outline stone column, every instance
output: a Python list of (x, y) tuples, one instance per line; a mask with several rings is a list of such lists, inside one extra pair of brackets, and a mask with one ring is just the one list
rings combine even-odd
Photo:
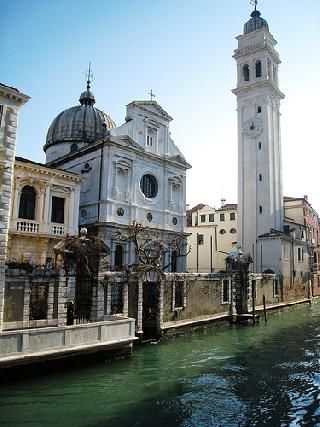
[(48, 232), (49, 231), (48, 229), (50, 221), (49, 216), (50, 198), (51, 189), (51, 185), (49, 182), (46, 186), (45, 191), (45, 196), (44, 213), (44, 217), (43, 215), (44, 221), (45, 229), (46, 227)]
[(18, 218), (19, 212), (19, 204), (21, 193), (21, 189), (17, 182), (15, 185), (14, 194), (14, 199), (12, 209), (12, 218), (14, 219)]
[(162, 330), (164, 311), (164, 287), (166, 284), (167, 283), (166, 280), (161, 280), (159, 284), (159, 298), (158, 303), (157, 322), (157, 329), (159, 334), (163, 333), (162, 332)]
[(95, 282), (94, 285), (92, 287), (91, 304), (90, 321), (97, 321), (97, 304), (98, 288), (98, 284), (96, 280), (93, 281)]
[(12, 203), (13, 175), (14, 161), (16, 141), (16, 133), (18, 117), (18, 113), (21, 106), (27, 102), (29, 98), (28, 96), (11, 87), (0, 84), (0, 103), (2, 111), (2, 125), (0, 129), (0, 225), (0, 314), (0, 332), (2, 331), (3, 325), (4, 296), (5, 288), (5, 263), (7, 252), (7, 244), (10, 215), (10, 207)]
[(75, 197), (75, 192), (74, 188), (72, 188), (70, 193), (69, 202), (68, 221), (68, 228), (67, 232), (71, 233), (69, 234), (74, 234), (73, 232), (75, 224), (74, 223), (74, 211), (75, 203), (74, 205)]
[(111, 288), (112, 284), (111, 279), (109, 279), (107, 287), (105, 291), (107, 293), (106, 296), (106, 314), (109, 315), (111, 314)]
[(69, 278), (65, 276), (64, 272), (61, 269), (59, 275), (58, 281), (59, 279), (58, 288), (58, 326), (64, 326), (66, 325), (67, 315), (67, 309), (66, 305), (67, 297), (67, 283)]
[(105, 289), (103, 284), (104, 278), (104, 273), (100, 272), (98, 275), (97, 292), (97, 316), (96, 320), (99, 321), (103, 321), (104, 319), (104, 297)]
[(127, 282), (123, 284), (123, 288), (122, 292), (123, 298), (123, 315), (126, 317), (128, 317), (128, 282)]
[(54, 283), (53, 281), (49, 281), (48, 287), (49, 285), (48, 292), (48, 297), (47, 302), (48, 306), (47, 315), (47, 320), (50, 321), (53, 319), (53, 315), (54, 297)]
[(143, 283), (141, 279), (139, 279), (138, 284), (138, 305), (137, 322), (136, 326), (137, 330), (137, 334), (142, 334), (143, 332), (142, 326), (143, 314)]
[(27, 327), (29, 326), (30, 314), (30, 295), (31, 291), (30, 286), (30, 281), (28, 277), (26, 276), (25, 275), (24, 284), (24, 297), (23, 316), (23, 327)]

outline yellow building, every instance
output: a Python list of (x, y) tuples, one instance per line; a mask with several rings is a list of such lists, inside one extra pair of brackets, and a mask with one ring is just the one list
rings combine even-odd
[(10, 218), (7, 260), (10, 262), (25, 261), (35, 265), (44, 265), (47, 258), (52, 258), (52, 247), (67, 234), (73, 235), (78, 233), (79, 200), (82, 177), (75, 174), (46, 166), (17, 156), (14, 163), (13, 191)]
[(193, 273), (206, 273), (225, 269), (225, 259), (228, 253), (236, 250), (237, 238), (237, 204), (224, 204), (222, 199), (222, 205), (220, 209), (213, 208), (207, 205), (199, 205), (187, 212), (188, 220), (188, 225), (185, 232), (190, 233), (188, 237), (188, 244), (191, 248), (191, 252), (188, 254), (187, 261), (188, 272)]

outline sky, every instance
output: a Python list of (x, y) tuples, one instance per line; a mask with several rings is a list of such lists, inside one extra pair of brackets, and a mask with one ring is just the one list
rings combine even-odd
[[(1, 19), (0, 32), (0, 47), (1, 57), (0, 82), (17, 88), (32, 98), (20, 111), (16, 155), (45, 163), (43, 148), (48, 128), (53, 120), (61, 111), (78, 104), (79, 95), (85, 88), (85, 72), (90, 61), (95, 75), (90, 89), (95, 93), (96, 107), (104, 111), (120, 126), (125, 120), (126, 105), (132, 101), (149, 99), (150, 89), (157, 95), (155, 99), (174, 119), (171, 123), (171, 136), (192, 167), (187, 173), (187, 202), (191, 207), (200, 202), (219, 208), (221, 197), (230, 203), (237, 203), (237, 132), (236, 97), (230, 92), (236, 85), (236, 64), (232, 56), (237, 44), (235, 37), (241, 34), (253, 8), (247, 0), (11, 0), (0, 0)], [(259, 0), (257, 8), (268, 22), (270, 31), (278, 42), (277, 48), (282, 62), (279, 71), (280, 89), (286, 96), (281, 105), (281, 118), (283, 185), (284, 195), (295, 197), (307, 195), (313, 207), (320, 213), (320, 194), (317, 176), (320, 163), (319, 113), (320, 85), (320, 0)]]

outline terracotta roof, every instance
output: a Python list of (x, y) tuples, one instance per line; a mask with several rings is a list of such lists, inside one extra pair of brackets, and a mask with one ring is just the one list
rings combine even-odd
[(198, 204), (192, 208), (186, 211), (187, 221), (187, 227), (192, 226), (192, 213), (202, 209), (202, 208), (207, 205), (201, 203), (199, 204)]
[(217, 212), (220, 211), (235, 210), (237, 210), (237, 204), (236, 204), (228, 203), (230, 204), (226, 204), (220, 208), (216, 210)]

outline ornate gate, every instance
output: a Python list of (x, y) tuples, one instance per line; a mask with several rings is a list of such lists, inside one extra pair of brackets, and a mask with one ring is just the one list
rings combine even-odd
[(30, 297), (29, 316), (30, 320), (40, 320), (47, 319), (48, 303), (48, 296), (49, 284), (45, 282), (38, 283), (31, 283), (30, 290)]
[(143, 282), (143, 313), (142, 324), (143, 333), (144, 337), (149, 338), (153, 338), (157, 337), (158, 333), (157, 328), (157, 321), (159, 301), (159, 282)]
[(90, 321), (91, 315), (92, 295), (92, 291), (93, 279), (85, 273), (79, 264), (77, 271), (76, 277), (75, 292), (75, 310), (74, 315), (76, 323), (85, 323)]

